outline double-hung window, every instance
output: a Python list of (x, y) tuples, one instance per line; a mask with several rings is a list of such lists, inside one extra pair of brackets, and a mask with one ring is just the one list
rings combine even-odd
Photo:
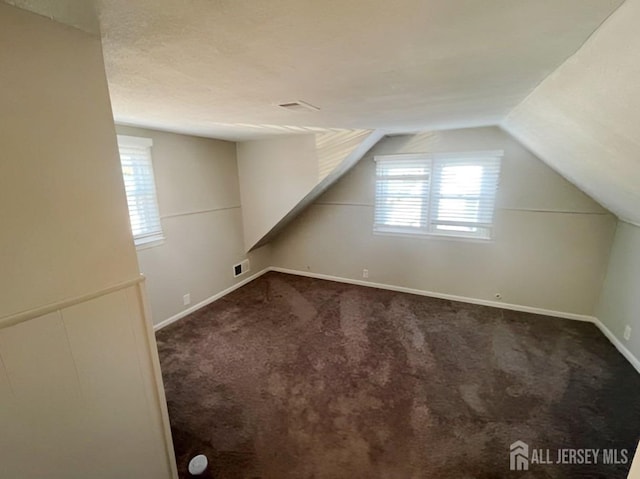
[(159, 241), (164, 239), (160, 220), (151, 155), (152, 139), (118, 135), (118, 144), (130, 219), (131, 228), (136, 246)]
[(483, 151), (479, 152), (376, 156), (376, 193), (374, 231), (385, 233), (452, 236), (488, 239), (492, 237), (495, 200), (499, 179), (502, 151)]

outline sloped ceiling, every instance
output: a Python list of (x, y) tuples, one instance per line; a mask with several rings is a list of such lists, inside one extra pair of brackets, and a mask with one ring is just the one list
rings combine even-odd
[[(327, 130), (327, 131), (316, 133), (315, 140), (318, 168), (318, 180), (320, 182), (335, 171), (358, 147), (364, 144), (369, 144), (369, 148), (373, 145), (365, 141), (369, 138), (372, 138), (371, 131), (365, 130)], [(375, 136), (374, 142), (382, 138), (384, 132), (378, 132)], [(364, 150), (362, 154), (367, 153)]]
[[(171, 0), (97, 0), (110, 90), (116, 121), (161, 129), (234, 140), (313, 131), (317, 128), (382, 129), (389, 132), (408, 132), (499, 123), (547, 163), (625, 221), (640, 225), (640, 70), (640, 0), (542, 0), (515, 3), (511, 0), (398, 0), (363, 0), (322, 2), (229, 0), (175, 2)], [(1, 0), (88, 31), (98, 31), (92, 1)], [(293, 100), (305, 100), (321, 108), (318, 112), (290, 112), (276, 105)]]
[(253, 247), (254, 248), (264, 245), (272, 239), (306, 208), (324, 193), (332, 185), (363, 158), (366, 153), (386, 135), (386, 131), (380, 130), (372, 131), (334, 131), (316, 134), (316, 151), (318, 164), (319, 182), (306, 193), (304, 197), (274, 224), (271, 228)]
[(373, 146), (386, 134), (381, 130), (329, 130), (312, 134), (298, 134), (237, 143), (237, 150), (245, 248), (247, 252), (266, 243), (297, 215), (358, 161)]
[(544, 81), (527, 99), (511, 112), (502, 126), (552, 167), (622, 219), (640, 226), (640, 35), (638, 31), (640, 24), (640, 0), (627, 0), (594, 34), (579, 51)]
[(95, 35), (99, 34), (99, 23), (94, 0), (1, 0), (3, 2), (34, 13), (47, 17), (56, 21), (82, 30)]
[[(348, 0), (303, 1), (297, 0), (188, 0), (98, 0), (105, 62), (116, 121), (161, 129), (234, 140), (260, 137), (277, 131), (268, 125), (361, 129), (381, 129), (404, 132), (496, 124), (542, 80), (572, 54), (623, 0)], [(276, 105), (297, 100), (306, 101), (320, 108), (317, 112), (290, 112)]]

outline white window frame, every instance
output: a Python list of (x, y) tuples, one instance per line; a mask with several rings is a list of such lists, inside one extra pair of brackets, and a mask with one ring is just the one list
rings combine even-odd
[(123, 178), (126, 182), (124, 167), (122, 163), (122, 150), (125, 149), (137, 150), (147, 163), (148, 173), (145, 177), (148, 182), (148, 190), (146, 194), (151, 196), (150, 200), (146, 200), (147, 204), (144, 213), (151, 225), (148, 230), (138, 233), (134, 233), (133, 219), (131, 210), (133, 201), (135, 201), (135, 194), (125, 185), (125, 189), (129, 211), (130, 225), (135, 244), (138, 249), (158, 245), (162, 243), (165, 238), (162, 229), (160, 213), (158, 205), (155, 177), (153, 169), (152, 151), (153, 141), (149, 138), (138, 137), (123, 135), (117, 135)]
[[(379, 155), (374, 157), (376, 164), (376, 181), (373, 234), (425, 236), (486, 241), (493, 239), (495, 207), (504, 150), (491, 150), (489, 151), (478, 151), (414, 154)], [(442, 177), (435, 182), (434, 178), (443, 167), (457, 164), (475, 164), (494, 167), (494, 171), (488, 178), (488, 184), (483, 178), (482, 193), (477, 195), (465, 195), (466, 199), (476, 199), (483, 203), (482, 210), (489, 213), (490, 222), (434, 221), (433, 219), (436, 202), (447, 196), (437, 191), (433, 184), (440, 184)], [(420, 221), (418, 226), (408, 226), (390, 225), (379, 221), (384, 215), (384, 208), (381, 203), (385, 198), (382, 192), (390, 178), (427, 182), (422, 187), (422, 192), (413, 197), (414, 203), (421, 203)], [(396, 176), (380, 176), (380, 163), (383, 162), (388, 166), (397, 161), (400, 168), (412, 165), (426, 169), (427, 173), (418, 175)], [(474, 227), (477, 231), (448, 231), (437, 228), (445, 226)]]

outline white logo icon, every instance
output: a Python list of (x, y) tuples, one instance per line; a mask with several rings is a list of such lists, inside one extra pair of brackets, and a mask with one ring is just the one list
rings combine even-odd
[(510, 470), (515, 471), (527, 471), (529, 468), (529, 446), (524, 442), (519, 440), (510, 445)]

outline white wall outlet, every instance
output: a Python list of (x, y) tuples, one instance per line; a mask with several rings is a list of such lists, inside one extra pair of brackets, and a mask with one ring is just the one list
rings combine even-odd
[(188, 294), (183, 295), (183, 303), (185, 306), (190, 304), (191, 302), (190, 293), (186, 293)]
[(369, 270), (367, 269), (363, 269), (362, 276), (364, 278), (368, 278), (369, 276)]
[(630, 341), (632, 331), (631, 327), (627, 325), (624, 330), (624, 339), (628, 341), (629, 339)]
[(501, 293), (497, 293), (496, 292), (495, 297), (497, 300), (502, 300), (502, 296)]

